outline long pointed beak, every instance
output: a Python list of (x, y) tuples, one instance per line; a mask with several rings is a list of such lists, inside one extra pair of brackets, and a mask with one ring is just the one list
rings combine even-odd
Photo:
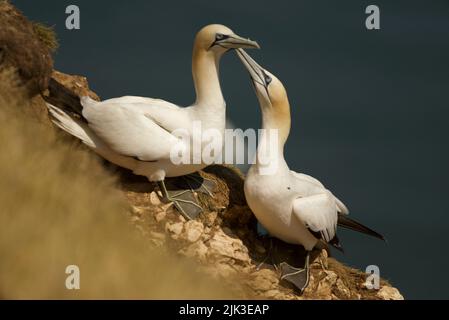
[(249, 39), (246, 39), (235, 34), (231, 34), (227, 38), (220, 41), (218, 43), (220, 46), (232, 49), (242, 48), (253, 49), (260, 49), (260, 47), (257, 42)]
[(253, 81), (265, 87), (267, 86), (265, 79), (264, 69), (242, 49), (236, 49), (237, 54), (241, 61), (248, 71)]

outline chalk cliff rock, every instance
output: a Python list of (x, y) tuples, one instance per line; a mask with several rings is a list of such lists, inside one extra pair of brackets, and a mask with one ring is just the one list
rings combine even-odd
[[(147, 239), (154, 245), (164, 247), (197, 261), (202, 271), (234, 286), (242, 298), (253, 297), (265, 299), (366, 299), (395, 300), (403, 298), (397, 289), (392, 287), (386, 281), (381, 280), (379, 290), (370, 290), (365, 285), (367, 275), (360, 271), (343, 265), (329, 256), (325, 250), (317, 254), (311, 266), (311, 277), (309, 286), (301, 296), (286, 284), (279, 281), (279, 275), (276, 270), (263, 262), (269, 249), (268, 241), (257, 236), (255, 219), (241, 196), (243, 181), (239, 172), (234, 168), (218, 166), (213, 166), (200, 173), (205, 177), (216, 181), (218, 186), (213, 199), (205, 200), (208, 210), (199, 221), (187, 221), (169, 204), (161, 203), (157, 191), (143, 181), (138, 182), (123, 173), (121, 187), (132, 207), (130, 214), (131, 220)], [(288, 248), (290, 255), (300, 255), (304, 253), (300, 247)]]

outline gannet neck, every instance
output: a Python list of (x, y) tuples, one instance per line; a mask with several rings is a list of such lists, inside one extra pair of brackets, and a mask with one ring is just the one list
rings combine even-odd
[(260, 172), (270, 172), (267, 174), (278, 174), (289, 169), (286, 163), (284, 156), (284, 147), (288, 133), (286, 134), (284, 129), (279, 128), (276, 123), (274, 123), (271, 117), (264, 115), (262, 123), (262, 129), (259, 134), (258, 148), (256, 154), (256, 160), (254, 164), (255, 168)]
[(220, 86), (219, 75), (219, 63), (221, 56), (211, 51), (207, 51), (195, 45), (193, 50), (192, 67), (192, 71), (196, 94), (196, 100), (195, 105), (199, 107), (215, 108), (224, 108), (224, 100)]
[(262, 128), (266, 130), (273, 130), (273, 129), (278, 131), (278, 142), (280, 146), (284, 146), (288, 138), (290, 132), (291, 124), (290, 107), (287, 99), (281, 104), (277, 103), (277, 104), (267, 108), (262, 108)]
[(285, 161), (284, 154), (284, 147), (289, 135), (291, 123), (290, 112), (288, 101), (287, 99), (281, 103), (282, 105), (278, 103), (275, 108), (266, 106), (262, 106), (262, 129), (259, 138), (259, 142), (257, 150), (255, 166), (259, 168), (276, 165), (276, 172), (278, 173), (283, 170), (288, 170), (288, 166)]

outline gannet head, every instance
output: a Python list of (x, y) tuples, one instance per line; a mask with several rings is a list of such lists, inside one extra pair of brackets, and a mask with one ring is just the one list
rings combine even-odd
[(250, 75), (263, 115), (266, 127), (274, 128), (279, 130), (279, 139), (284, 142), (287, 140), (289, 134), (291, 121), (290, 112), (290, 107), (287, 93), (282, 83), (278, 78), (255, 62), (243, 49), (237, 49), (236, 51), (240, 59), (248, 71)]
[(286, 90), (280, 80), (270, 72), (263, 68), (242, 49), (237, 49), (236, 51), (238, 56), (248, 71), (254, 86), (260, 105), (262, 109), (271, 109), (278, 112), (285, 112), (289, 111), (289, 104)]
[(237, 35), (229, 28), (223, 25), (217, 24), (212, 24), (202, 28), (197, 34), (195, 41), (195, 45), (200, 48), (206, 51), (210, 51), (218, 53), (223, 53), (231, 49), (242, 48), (260, 48), (257, 42), (241, 37)]

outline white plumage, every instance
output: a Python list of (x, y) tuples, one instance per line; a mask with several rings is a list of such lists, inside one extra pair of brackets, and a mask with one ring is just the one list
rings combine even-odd
[(177, 151), (184, 142), (184, 151), (193, 159), (202, 159), (202, 150), (208, 143), (201, 141), (199, 150), (193, 150), (192, 145), (174, 135), (173, 131), (181, 129), (191, 137), (194, 137), (195, 122), (199, 122), (201, 132), (195, 132), (200, 138), (204, 131), (212, 128), (221, 132), (223, 138), (226, 120), (225, 113), (226, 105), (221, 91), (218, 72), (220, 59), (230, 48), (259, 48), (256, 42), (236, 36), (228, 27), (220, 25), (208, 25), (198, 32), (195, 40), (192, 61), (192, 70), (197, 97), (196, 101), (193, 105), (183, 108), (163, 100), (150, 98), (127, 96), (98, 102), (86, 97), (81, 97), (82, 114), (74, 115), (71, 110), (66, 110), (50, 104), (48, 106), (56, 125), (81, 140), (96, 152), (111, 162), (131, 170), (136, 174), (145, 176), (151, 181), (162, 181), (166, 178), (190, 174), (203, 168), (209, 163), (197, 162), (180, 164), (172, 162), (171, 151), (177, 146)]
[[(290, 170), (284, 158), (283, 150), (290, 131), (290, 109), (287, 94), (281, 82), (272, 74), (258, 65), (253, 59), (242, 50), (237, 50), (239, 56), (251, 75), (259, 101), (262, 112), (262, 128), (263, 132), (260, 138), (255, 164), (251, 167), (245, 180), (244, 190), (248, 204), (260, 222), (271, 235), (291, 244), (299, 244), (304, 246), (306, 250), (312, 250), (319, 240), (312, 232), (321, 233), (321, 238), (327, 242), (331, 241), (335, 237), (338, 220), (338, 213), (348, 214), (348, 210), (345, 205), (328, 190), (323, 185), (320, 181), (310, 176)], [(272, 144), (270, 130), (275, 130), (277, 134), (275, 146)]]

